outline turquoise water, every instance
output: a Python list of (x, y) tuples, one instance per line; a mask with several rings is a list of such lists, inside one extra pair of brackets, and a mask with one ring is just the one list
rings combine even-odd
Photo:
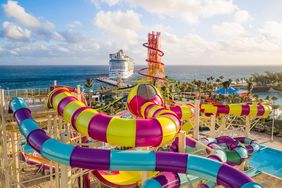
[[(58, 84), (62, 84), (73, 85), (84, 83), (86, 78), (90, 77), (95, 78), (101, 76), (106, 76), (108, 73), (108, 66), (0, 66), (0, 86), (6, 89), (43, 87), (47, 87), (54, 82), (52, 81), (57, 79)], [(244, 77), (249, 77), (251, 74), (256, 72), (261, 73), (265, 71), (269, 71), (273, 72), (282, 71), (282, 66), (211, 66), (165, 66), (166, 75), (172, 78), (177, 80), (184, 81), (190, 81), (194, 79), (205, 80), (207, 77), (212, 76), (216, 78), (222, 75), (226, 79), (234, 79)], [(135, 69), (136, 71), (141, 68), (145, 66), (136, 66)], [(136, 73), (132, 78), (140, 77)]]
[[(46, 88), (53, 84), (53, 80), (57, 80), (58, 85), (62, 85), (75, 86), (79, 84), (83, 86), (86, 78), (96, 78), (102, 76), (107, 76), (108, 72), (108, 66), (0, 66), (0, 87), (7, 89), (36, 88)], [(166, 75), (173, 79), (181, 81), (192, 81), (193, 79), (206, 80), (206, 78), (212, 76), (216, 78), (222, 75), (225, 80), (230, 79), (234, 79), (244, 77), (249, 77), (253, 72), (262, 73), (266, 71), (275, 72), (282, 71), (282, 66), (208, 66), (166, 66), (165, 69)], [(259, 96), (264, 98), (268, 95), (278, 95), (278, 103), (282, 105), (282, 92), (278, 93), (260, 93)], [(131, 79), (134, 79), (141, 76), (136, 73)], [(100, 84), (96, 82), (94, 84), (94, 90)], [(136, 66), (135, 71), (145, 66)]]
[(57, 80), (58, 85), (62, 85), (75, 86), (80, 84), (84, 85), (86, 78), (94, 78), (107, 75), (107, 66), (0, 66), (0, 86), (5, 89), (10, 89), (33, 88), (46, 88), (53, 84), (53, 80)]
[(263, 147), (261, 150), (253, 154), (249, 160), (250, 167), (251, 166), (256, 168), (256, 169), (269, 174), (282, 178), (282, 151), (281, 151), (266, 147)]

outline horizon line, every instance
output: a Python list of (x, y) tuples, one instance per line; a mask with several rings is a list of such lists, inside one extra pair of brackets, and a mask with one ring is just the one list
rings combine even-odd
[[(94, 64), (96, 65), (90, 64), (57, 64), (24, 64), (0, 64), (0, 66), (108, 66), (108, 64)], [(201, 65), (191, 65), (175, 64), (173, 65), (169, 64), (164, 66), (224, 66), (228, 67), (229, 66), (243, 67), (247, 67), (262, 66), (260, 67), (267, 66), (281, 66), (282, 68), (282, 64), (280, 65), (273, 64), (267, 65), (259, 65), (261, 64), (253, 65), (240, 65), (236, 64), (224, 65), (217, 64), (213, 65), (205, 64)], [(146, 64), (135, 64), (135, 66), (146, 66)]]

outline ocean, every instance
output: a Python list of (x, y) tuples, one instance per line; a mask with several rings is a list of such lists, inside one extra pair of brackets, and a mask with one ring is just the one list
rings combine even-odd
[[(36, 88), (46, 88), (53, 84), (53, 80), (57, 80), (58, 85), (70, 85), (68, 86), (84, 85), (86, 78), (96, 78), (102, 76), (107, 76), (108, 72), (108, 66), (0, 66), (0, 87), (6, 89)], [(205, 80), (207, 77), (212, 76), (216, 78), (222, 75), (226, 79), (234, 79), (244, 77), (248, 78), (253, 73), (262, 73), (266, 71), (275, 72), (282, 71), (282, 66), (165, 66), (166, 75), (173, 79), (181, 81), (190, 81), (194, 79)], [(278, 95), (280, 102), (278, 103), (282, 104), (282, 95), (281, 92), (277, 94), (269, 93), (261, 93), (262, 96), (273, 95)], [(134, 79), (141, 76), (136, 73), (131, 79)], [(146, 65), (142, 66), (136, 66), (134, 70), (138, 70)], [(94, 83), (94, 90), (98, 87), (99, 83)]]

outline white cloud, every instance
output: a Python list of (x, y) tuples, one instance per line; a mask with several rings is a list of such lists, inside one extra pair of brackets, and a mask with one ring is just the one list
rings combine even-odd
[(12, 50), (10, 50), (9, 53), (14, 56), (17, 56), (18, 54), (16, 51)]
[(282, 39), (282, 22), (271, 21), (267, 21), (262, 27), (258, 29), (258, 31), (261, 35), (270, 40), (273, 40)]
[(167, 32), (163, 32), (165, 33), (162, 33), (162, 37), (163, 41), (167, 44), (174, 44), (179, 42), (179, 40), (177, 36), (173, 34)]
[(131, 10), (129, 10), (125, 12), (119, 11), (107, 11), (109, 12), (100, 11), (96, 14), (95, 21), (95, 25), (107, 33), (112, 35), (117, 39), (123, 41), (123, 43), (136, 43), (138, 39), (138, 35), (136, 31), (140, 28), (142, 24), (141, 23), (139, 14)]
[(90, 0), (91, 3), (95, 5), (96, 8), (100, 9), (101, 8), (101, 4), (107, 4), (109, 6), (113, 6), (119, 3), (121, 1), (119, 0)]
[[(54, 26), (54, 24), (46, 20), (43, 20), (33, 16), (29, 13), (21, 6), (19, 5), (17, 1), (12, 1), (10, 0), (6, 2), (8, 3), (2, 5), (4, 12), (5, 16), (13, 19), (15, 23), (11, 26), (9, 28), (11, 31), (9, 35), (7, 34), (7, 30), (6, 32), (3, 24), (3, 26), (4, 30), (2, 32), (6, 38), (17, 40), (26, 40), (26, 39), (31, 37), (33, 42), (34, 41), (39, 41), (41, 40), (50, 41), (52, 40), (59, 41), (63, 40), (63, 38), (58, 32), (54, 31), (53, 32)], [(7, 27), (6, 30), (8, 29)], [(32, 37), (31, 35), (32, 32)]]
[(234, 17), (234, 21), (239, 22), (246, 22), (250, 20), (251, 18), (251, 17), (248, 11), (244, 10), (239, 10), (235, 12)]
[(221, 15), (230, 14), (234, 12), (237, 6), (233, 4), (233, 1), (229, 0), (173, 0), (135, 0), (131, 1), (127, 1), (133, 6), (138, 6), (144, 8), (146, 11), (163, 16), (176, 17), (181, 18), (186, 21), (190, 23), (196, 23), (200, 18), (207, 17), (211, 17), (217, 15)]
[(240, 25), (239, 23), (223, 23), (214, 28), (218, 35), (222, 37), (218, 40), (204, 38), (196, 33), (189, 33), (183, 36), (176, 35), (171, 33), (162, 32), (162, 49), (165, 53), (163, 60), (165, 64), (180, 64), (184, 65), (189, 64), (196, 65), (200, 64), (225, 65), (232, 65), (230, 64), (242, 65), (251, 64), (264, 65), (268, 62), (272, 64), (281, 65), (282, 58), (281, 54), (282, 48), (282, 23), (272, 23), (267, 22), (259, 29), (254, 33), (251, 34)]
[(118, 0), (102, 0), (105, 2), (109, 5), (112, 6), (118, 3), (120, 1)]
[(233, 22), (224, 22), (224, 23), (217, 25), (213, 25), (212, 28), (213, 32), (219, 36), (220, 37), (235, 38), (239, 37), (244, 36), (248, 33), (247, 32), (243, 26), (241, 24)]
[(184, 63), (185, 59), (184, 61), (185, 58), (189, 59), (191, 57), (198, 57), (205, 54), (206, 56), (210, 51), (214, 51), (218, 48), (216, 43), (206, 40), (199, 35), (194, 33), (189, 33), (185, 35), (182, 37), (177, 37), (176, 35), (168, 33), (164, 33), (162, 36), (163, 42), (163, 47), (167, 57), (170, 61), (174, 61), (173, 59), (177, 57), (184, 60), (182, 60)]
[(69, 43), (79, 43), (84, 41), (85, 39), (86, 41), (85, 37), (83, 37), (80, 33), (72, 31), (73, 30), (67, 30), (62, 32), (61, 33), (60, 31), (59, 36), (63, 38), (60, 39), (62, 40)]
[[(101, 32), (93, 31), (89, 28), (86, 25), (76, 30), (76, 28), (81, 26), (81, 22), (77, 20), (69, 23), (64, 30), (57, 31), (52, 23), (35, 16), (28, 12), (15, 1), (8, 1), (3, 7), (5, 15), (14, 21), (7, 21), (3, 23), (2, 35), (0, 46), (1, 62), (4, 62), (2, 56), (7, 59), (12, 56), (13, 62), (33, 62), (36, 57), (37, 63), (74, 63), (91, 64), (95, 63), (106, 64), (109, 53), (121, 48), (129, 55), (134, 58), (137, 64), (145, 63), (147, 49), (141, 46), (146, 40), (146, 33), (152, 30), (161, 31), (162, 49), (165, 53), (163, 61), (166, 65), (187, 64), (239, 64), (246, 65), (247, 63), (262, 64), (269, 62), (278, 64), (282, 62), (282, 22), (269, 21), (264, 23), (260, 22), (253, 23), (253, 28), (248, 28), (246, 22), (253, 19), (246, 10), (242, 10), (230, 0), (133, 0), (91, 0), (105, 8), (105, 5), (112, 6), (110, 11), (98, 10), (94, 19), (95, 29), (99, 28)], [(194, 24), (201, 19), (218, 15), (230, 15), (223, 18), (224, 21), (209, 28), (204, 27), (208, 31), (203, 31), (204, 21), (192, 29), (186, 29), (181, 19)], [(85, 36), (78, 31), (88, 29), (89, 36)], [(130, 8), (133, 10), (115, 10), (120, 7), (125, 8)], [(207, 26), (214, 23), (209, 18)], [(144, 9), (148, 15), (142, 15), (143, 11), (140, 7)], [(155, 17), (148, 21), (142, 19)], [(121, 2), (123, 6), (114, 6)], [(169, 22), (165, 22), (167, 18), (172, 18)], [(169, 25), (170, 21), (174, 21), (173, 25)], [(199, 34), (197, 30), (201, 31), (204, 35)], [(218, 37), (213, 37), (212, 31)]]
[(3, 25), (3, 29), (2, 33), (3, 37), (5, 37), (14, 40), (21, 41), (25, 41), (30, 39), (31, 35), (31, 31), (27, 29), (22, 28), (19, 26), (13, 23), (9, 22), (5, 21), (7, 22), (3, 22), (2, 27)]
[(78, 27), (82, 26), (81, 22), (77, 20), (75, 21), (74, 21), (66, 26), (69, 27), (67, 28), (74, 29)]
[(238, 7), (234, 4), (232, 0), (202, 0), (201, 9), (201, 14), (206, 17), (210, 17), (218, 15), (227, 15), (233, 13)]
[(8, 0), (7, 4), (4, 4), (2, 5), (4, 10), (5, 15), (12, 18), (18, 23), (24, 26), (32, 28), (36, 28), (49, 29), (47, 30), (54, 28), (54, 24), (48, 21), (41, 21), (37, 18), (26, 12), (24, 8), (19, 5), (17, 1), (14, 1)]

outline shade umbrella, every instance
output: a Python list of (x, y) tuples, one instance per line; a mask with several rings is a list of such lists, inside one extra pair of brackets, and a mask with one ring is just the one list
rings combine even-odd
[(222, 87), (222, 88), (215, 90), (214, 93), (219, 94), (224, 94), (222, 95), (231, 94), (237, 94), (238, 96), (238, 89), (234, 88), (235, 87), (230, 87), (226, 89), (227, 88)]

